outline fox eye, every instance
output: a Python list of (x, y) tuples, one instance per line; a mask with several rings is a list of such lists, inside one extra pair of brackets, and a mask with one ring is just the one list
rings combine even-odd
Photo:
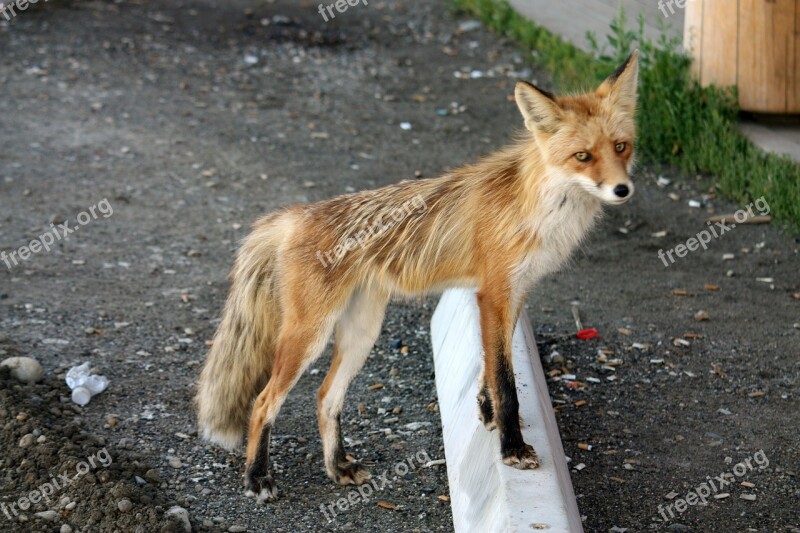
[(626, 150), (627, 144), (624, 142), (620, 142), (616, 144), (615, 147), (616, 152), (620, 153)]
[(580, 162), (587, 162), (591, 161), (592, 157), (588, 152), (579, 152), (574, 155), (574, 157)]

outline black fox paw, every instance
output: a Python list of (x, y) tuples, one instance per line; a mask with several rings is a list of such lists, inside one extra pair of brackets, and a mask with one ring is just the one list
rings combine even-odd
[(525, 444), (523, 444), (521, 448), (503, 452), (503, 463), (507, 465), (521, 470), (538, 468), (541, 464), (538, 455), (532, 446)]
[(360, 485), (369, 480), (371, 476), (367, 468), (357, 462), (339, 462), (331, 474), (329, 473), (330, 477), (338, 484), (343, 485)]
[(277, 499), (277, 487), (273, 478), (270, 474), (259, 476), (252, 476), (248, 474), (246, 477), (246, 487), (245, 496), (250, 497), (254, 497), (258, 503), (273, 501)]

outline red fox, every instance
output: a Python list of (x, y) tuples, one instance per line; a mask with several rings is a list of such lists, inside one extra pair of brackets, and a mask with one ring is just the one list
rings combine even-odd
[[(386, 305), (393, 296), (414, 296), (455, 286), (476, 288), (484, 357), (477, 413), (488, 430), (498, 429), (503, 463), (522, 470), (539, 467), (537, 452), (522, 439), (511, 353), (512, 333), (530, 287), (545, 275), (558, 269), (584, 238), (602, 212), (602, 204), (623, 204), (634, 194), (630, 174), (634, 165), (638, 56), (635, 52), (593, 92), (560, 98), (523, 81), (515, 86), (515, 99), (524, 120), (525, 131), (514, 143), (476, 162), (432, 179), (402, 182), (374, 190), (343, 195), (313, 204), (288, 207), (259, 219), (241, 247), (231, 274), (232, 284), (223, 315), (201, 375), (196, 399), (200, 431), (205, 438), (230, 450), (239, 447), (248, 418), (245, 483), (247, 495), (264, 502), (278, 496), (270, 465), (270, 434), (282, 405), (303, 372), (319, 357), (332, 333), (335, 337), (332, 364), (317, 394), (318, 420), (327, 474), (338, 484), (362, 484), (371, 476), (360, 463), (346, 459), (339, 420), (347, 387), (364, 364), (380, 331)], [(399, 205), (409, 211), (396, 217)], [(362, 239), (365, 230), (381, 227)]]

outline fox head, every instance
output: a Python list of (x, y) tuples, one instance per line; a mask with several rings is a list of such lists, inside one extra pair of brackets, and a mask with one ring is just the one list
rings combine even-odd
[(622, 204), (632, 196), (634, 189), (630, 174), (634, 165), (635, 115), (637, 96), (638, 52), (634, 51), (622, 65), (593, 92), (572, 96), (557, 97), (526, 82), (518, 82), (515, 91), (515, 99), (524, 118), (526, 128), (532, 133), (543, 157), (549, 174), (578, 187), (608, 204)]

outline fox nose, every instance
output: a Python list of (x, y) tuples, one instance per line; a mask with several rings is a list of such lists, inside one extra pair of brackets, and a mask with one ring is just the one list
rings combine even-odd
[(614, 194), (620, 198), (624, 198), (628, 196), (630, 191), (629, 187), (627, 185), (621, 184), (616, 186), (613, 190)]

